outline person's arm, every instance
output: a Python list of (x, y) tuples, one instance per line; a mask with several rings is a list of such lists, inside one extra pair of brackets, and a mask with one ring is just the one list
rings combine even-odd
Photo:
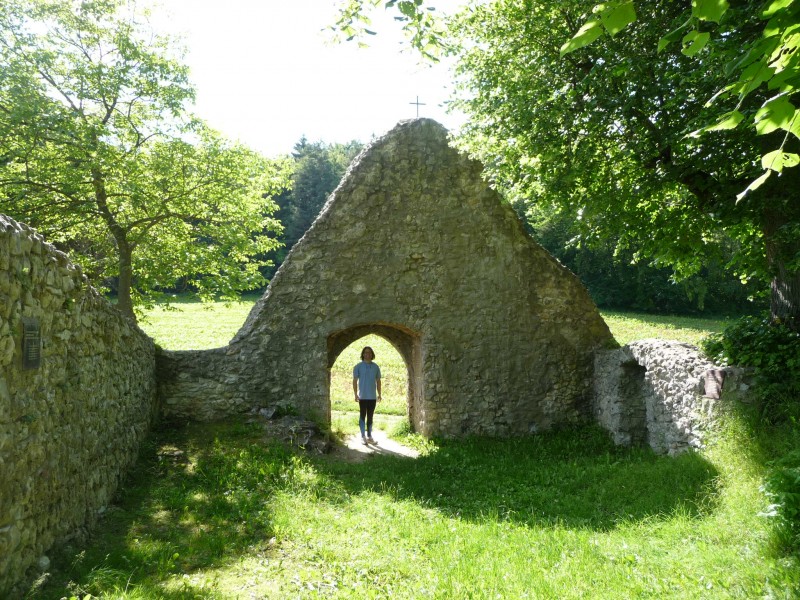
[(354, 376), (353, 381), (353, 386), (354, 398), (357, 403), (358, 401), (358, 378)]
[(377, 400), (381, 401), (381, 380), (379, 377), (376, 381), (377, 389)]

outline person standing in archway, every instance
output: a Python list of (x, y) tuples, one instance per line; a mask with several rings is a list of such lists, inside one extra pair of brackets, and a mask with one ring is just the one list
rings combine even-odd
[(361, 353), (361, 362), (354, 367), (353, 374), (353, 388), (355, 399), (359, 404), (360, 410), (359, 425), (363, 444), (374, 444), (375, 442), (372, 436), (373, 417), (377, 402), (381, 400), (381, 375), (379, 366), (374, 362), (375, 354), (371, 347), (365, 346)]

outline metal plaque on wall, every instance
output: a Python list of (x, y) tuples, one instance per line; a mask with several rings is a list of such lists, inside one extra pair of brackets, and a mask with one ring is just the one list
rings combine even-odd
[(23, 329), (22, 346), (22, 366), (24, 370), (40, 368), (41, 360), (41, 331), (38, 319), (24, 317), (22, 320)]

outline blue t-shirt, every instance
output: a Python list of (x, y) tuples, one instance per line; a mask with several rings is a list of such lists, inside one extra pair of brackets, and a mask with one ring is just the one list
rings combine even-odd
[(353, 378), (358, 380), (358, 397), (362, 400), (377, 400), (377, 380), (381, 379), (380, 368), (376, 363), (363, 361), (356, 365), (353, 371)]

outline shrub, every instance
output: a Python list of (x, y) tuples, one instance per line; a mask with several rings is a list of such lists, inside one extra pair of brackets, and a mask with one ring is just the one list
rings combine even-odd
[(722, 333), (710, 336), (703, 344), (703, 349), (711, 359), (719, 362), (752, 368), (755, 386), (754, 393), (762, 409), (762, 416), (768, 423), (793, 422), (800, 418), (800, 363), (800, 333), (793, 331), (783, 324), (770, 321), (769, 317), (744, 317), (726, 328)]

